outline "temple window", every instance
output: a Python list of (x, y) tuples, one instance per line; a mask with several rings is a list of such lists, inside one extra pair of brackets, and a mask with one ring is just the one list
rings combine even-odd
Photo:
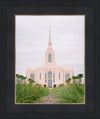
[(55, 74), (53, 74), (53, 79), (55, 79)]
[(35, 75), (34, 74), (30, 74), (30, 78), (34, 79), (35, 77)]
[(50, 54), (48, 54), (48, 62), (52, 62), (52, 55)]
[(40, 81), (41, 79), (41, 72), (40, 74)]
[(46, 72), (45, 74), (45, 80), (47, 77)]
[(48, 73), (48, 78), (52, 78), (52, 72), (50, 70)]
[(45, 78), (45, 83), (47, 83), (47, 80)]
[(53, 74), (53, 83), (55, 83), (55, 74)]
[(65, 74), (65, 79), (66, 81), (69, 77), (70, 79), (70, 74)]
[(60, 79), (60, 72), (59, 74), (59, 81)]
[(53, 79), (53, 83), (55, 83), (55, 79)]
[(47, 77), (47, 74), (45, 72), (45, 83), (47, 83), (47, 79), (46, 81)]

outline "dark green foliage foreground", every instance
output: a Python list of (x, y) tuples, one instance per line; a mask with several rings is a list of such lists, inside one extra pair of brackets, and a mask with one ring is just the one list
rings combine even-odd
[(52, 89), (52, 91), (55, 95), (55, 97), (59, 99), (59, 103), (84, 103), (84, 85), (71, 84), (66, 87), (67, 86), (65, 86)]
[(40, 98), (44, 97), (42, 96), (47, 96), (49, 93), (49, 89), (48, 88), (44, 88), (42, 87), (38, 84), (32, 85), (34, 84), (16, 84), (16, 103), (38, 103), (36, 102), (40, 100)]

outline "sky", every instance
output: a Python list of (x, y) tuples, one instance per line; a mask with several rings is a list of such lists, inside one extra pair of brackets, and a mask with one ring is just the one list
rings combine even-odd
[(37, 16), (32, 15), (28, 16), (30, 15), (25, 16), (23, 15), (16, 15), (16, 73), (21, 74), (25, 76), (26, 69), (32, 67), (39, 67), (44, 63), (45, 57), (45, 53), (48, 46), (49, 34), (49, 26), (51, 26), (51, 36), (52, 46), (54, 50), (55, 54), (55, 59), (57, 64), (61, 67), (70, 67), (74, 69), (74, 74), (77, 75), (81, 72), (84, 76), (84, 40), (84, 16), (82, 15), (72, 15), (74, 16), (68, 15), (63, 16), (57, 15), (59, 16), (53, 15), (49, 16), (45, 15), (46, 16), (40, 15), (42, 16), (35, 15)]

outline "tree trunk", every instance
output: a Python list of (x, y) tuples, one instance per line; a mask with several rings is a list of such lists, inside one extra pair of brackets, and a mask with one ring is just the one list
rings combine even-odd
[(79, 80), (79, 84), (83, 83), (81, 81), (81, 77)]

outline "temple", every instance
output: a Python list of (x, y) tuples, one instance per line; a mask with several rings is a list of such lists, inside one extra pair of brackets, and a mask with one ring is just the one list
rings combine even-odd
[[(45, 59), (44, 63), (39, 67), (37, 68), (31, 67), (33, 68), (28, 68), (26, 71), (26, 77), (27, 77), (26, 81), (28, 84), (28, 80), (29, 78), (34, 79), (35, 82), (43, 86), (44, 87), (48, 87), (50, 88), (57, 87), (61, 84), (65, 85), (66, 84), (66, 80), (69, 78), (71, 78), (74, 74), (74, 70), (71, 68), (59, 67), (56, 63), (55, 58), (55, 54), (52, 47), (51, 36), (51, 27), (49, 27), (49, 36), (48, 47), (45, 54)], [(74, 81), (72, 80), (69, 82), (71, 83)]]

